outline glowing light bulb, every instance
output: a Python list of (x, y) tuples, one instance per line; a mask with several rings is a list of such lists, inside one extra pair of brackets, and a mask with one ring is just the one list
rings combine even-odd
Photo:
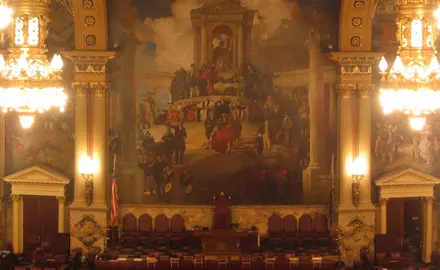
[(4, 29), (5, 28), (11, 23), (12, 19), (13, 10), (5, 5), (3, 2), (1, 5), (0, 3), (0, 29)]
[(436, 56), (434, 54), (431, 59), (429, 69), (430, 67), (431, 72), (436, 72), (436, 73), (440, 72), (440, 65)]
[(24, 114), (26, 115), (19, 115), (19, 119), (21, 126), (25, 129), (29, 129), (33, 124), (35, 120), (35, 116), (34, 115), (30, 115)]
[(384, 56), (383, 56), (380, 61), (379, 63), (379, 67), (380, 71), (385, 72), (388, 68), (388, 64)]
[(55, 71), (61, 71), (63, 67), (63, 61), (60, 55), (56, 54), (55, 54), (52, 59), (51, 64), (50, 62), (50, 67)]
[(426, 118), (424, 117), (412, 117), (408, 120), (410, 121), (410, 125), (413, 130), (420, 131), (425, 127), (426, 122)]
[(5, 60), (3, 55), (1, 53), (0, 56), (0, 70), (3, 70), (5, 66)]
[(404, 65), (399, 55), (397, 55), (394, 62), (393, 68), (396, 73), (403, 73), (404, 69)]
[(437, 22), (437, 27), (439, 27), (440, 29), (440, 7), (438, 7), (436, 11), (435, 9), (434, 16)]
[(22, 69), (27, 69), (28, 65), (27, 56), (28, 58), (27, 51), (23, 51), (23, 53), (22, 53), (17, 61), (17, 63), (21, 70)]

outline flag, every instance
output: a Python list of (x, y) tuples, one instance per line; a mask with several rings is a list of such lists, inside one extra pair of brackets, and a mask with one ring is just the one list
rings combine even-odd
[(329, 227), (330, 231), (332, 227), (333, 216), (333, 212), (335, 196), (335, 182), (334, 184), (335, 178), (335, 156), (333, 153), (331, 161), (331, 183), (330, 194), (329, 213)]
[(113, 173), (112, 178), (112, 188), (111, 211), (111, 224), (112, 226), (116, 226), (117, 225), (118, 217), (119, 199), (118, 201), (118, 189), (116, 179), (116, 177)]

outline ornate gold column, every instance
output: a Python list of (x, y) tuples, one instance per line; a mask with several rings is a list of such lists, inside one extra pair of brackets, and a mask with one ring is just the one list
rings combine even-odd
[(379, 230), (380, 234), (386, 234), (387, 232), (387, 205), (388, 199), (380, 199), (380, 226)]
[[(371, 192), (370, 165), (368, 163), (364, 178), (361, 182), (360, 204), (356, 209), (353, 198), (351, 167), (356, 157), (362, 157), (370, 164), (370, 140), (371, 109), (367, 95), (371, 90), (373, 65), (381, 58), (382, 53), (366, 52), (336, 52), (331, 54), (331, 58), (337, 62), (339, 66), (338, 107), (338, 127), (337, 131), (338, 139), (337, 161), (338, 165), (337, 177), (338, 181), (338, 199), (337, 212), (338, 228), (343, 231), (343, 235), (352, 235), (348, 237), (342, 237), (341, 252), (345, 262), (349, 265), (359, 259), (359, 250), (364, 246), (368, 246), (370, 250), (374, 249), (374, 240), (376, 219), (375, 210), (371, 202)], [(353, 238), (360, 238), (362, 241), (353, 241)], [(351, 226), (355, 223), (361, 225)]]
[(358, 154), (365, 158), (366, 162), (366, 171), (363, 178), (360, 182), (361, 193), (360, 196), (360, 203), (359, 208), (365, 208), (374, 209), (371, 198), (372, 191), (371, 184), (372, 181), (371, 176), (371, 124), (372, 126), (371, 119), (371, 96), (374, 89), (374, 84), (358, 84), (359, 98), (359, 113), (358, 128), (359, 136), (358, 134), (359, 145)]
[[(4, 194), (4, 184), (3, 177), (4, 177), (6, 173), (5, 160), (5, 154), (6, 150), (5, 147), (5, 124), (4, 113), (0, 111), (0, 197), (3, 198)], [(6, 240), (6, 216), (5, 205), (3, 201), (0, 201), (0, 226), (1, 230), (0, 243), (0, 248), (3, 248)]]
[(93, 97), (93, 159), (98, 161), (99, 169), (95, 174), (93, 178), (93, 192), (94, 196), (93, 203), (93, 207), (107, 209), (107, 184), (109, 181), (108, 176), (109, 172), (108, 165), (109, 160), (108, 149), (109, 146), (108, 141), (108, 119), (107, 115), (108, 107), (108, 94), (109, 86), (107, 82), (91, 82), (90, 86)]
[(337, 94), (336, 89), (334, 84), (330, 83), (329, 84), (329, 118), (329, 130), (331, 134), (332, 138), (335, 138), (337, 131), (336, 132), (337, 124)]
[(424, 246), (424, 255), (423, 260), (426, 264), (431, 262), (432, 253), (433, 239), (433, 204), (434, 198), (432, 197), (426, 197), (424, 199), (426, 203), (425, 221)]
[[(74, 160), (75, 164), (75, 168), (79, 164), (79, 160), (84, 156), (88, 155), (88, 111), (87, 96), (89, 85), (85, 82), (74, 82), (73, 87), (75, 94), (75, 108), (74, 112), (75, 130), (74, 134), (75, 138), (75, 156)], [(78, 169), (74, 170), (74, 194), (73, 203), (74, 205), (83, 206), (85, 205), (84, 188), (85, 190), (85, 182)]]
[(337, 152), (338, 166), (338, 207), (353, 208), (352, 203), (352, 177), (348, 168), (349, 164), (352, 160), (354, 150), (353, 147), (353, 118), (352, 116), (354, 108), (354, 102), (357, 85), (348, 83), (346, 84), (341, 84), (337, 85), (339, 109), (338, 148)]
[(65, 211), (65, 197), (57, 197), (58, 205), (58, 233), (65, 233), (65, 218), (66, 220)]
[(14, 254), (18, 254), (22, 252), (21, 248), (20, 237), (20, 205), (22, 200), (22, 196), (18, 195), (11, 195), (12, 203), (12, 238), (13, 252)]
[[(91, 245), (104, 248), (104, 231), (107, 226), (108, 216), (108, 212), (106, 194), (106, 182), (108, 173), (107, 166), (109, 158), (107, 155), (109, 145), (106, 140), (108, 135), (108, 119), (107, 114), (109, 113), (107, 109), (108, 105), (107, 70), (106, 65), (109, 59), (114, 58), (116, 52), (104, 51), (66, 51), (62, 54), (71, 59), (74, 65), (74, 83), (77, 87), (75, 114), (75, 177), (74, 188), (75, 194), (74, 202), (70, 205), (69, 218), (69, 226), (71, 249), (78, 248), (87, 249), (80, 237), (87, 228), (81, 225), (85, 216), (96, 224), (93, 234), (95, 240)], [(84, 200), (84, 179), (82, 179), (78, 166), (78, 161), (84, 155), (92, 155), (99, 165), (98, 171), (94, 175), (93, 183), (94, 193), (93, 202), (91, 206), (87, 207)]]

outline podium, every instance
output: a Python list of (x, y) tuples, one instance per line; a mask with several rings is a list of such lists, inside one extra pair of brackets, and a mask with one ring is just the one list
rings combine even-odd
[(203, 252), (206, 254), (239, 254), (241, 251), (241, 243), (242, 239), (249, 237), (249, 233), (246, 231), (237, 231), (225, 230), (223, 231), (218, 230), (214, 231), (200, 231), (194, 232), (193, 236), (200, 237), (203, 247)]

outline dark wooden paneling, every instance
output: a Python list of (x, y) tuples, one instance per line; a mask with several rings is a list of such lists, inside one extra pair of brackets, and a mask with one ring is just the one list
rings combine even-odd
[(404, 208), (405, 209), (404, 220), (405, 231), (408, 235), (409, 236), (416, 237), (420, 236), (420, 222), (422, 217), (421, 214), (421, 202), (420, 198), (407, 198), (409, 199), (405, 199)]

